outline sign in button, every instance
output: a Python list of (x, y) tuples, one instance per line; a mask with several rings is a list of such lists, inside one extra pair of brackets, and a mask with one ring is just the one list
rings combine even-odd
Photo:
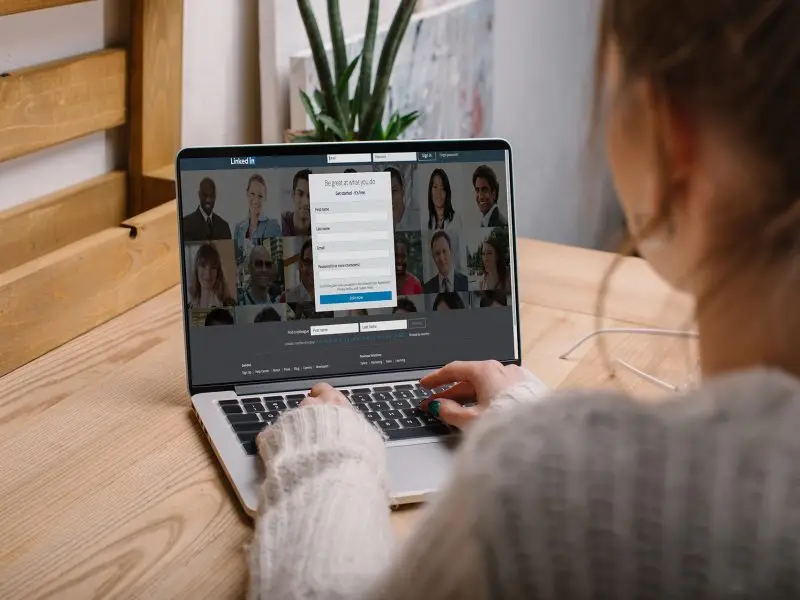
[(379, 292), (373, 292), (320, 295), (320, 303), (324, 305), (331, 305), (379, 302), (392, 300), (392, 291), (381, 291)]

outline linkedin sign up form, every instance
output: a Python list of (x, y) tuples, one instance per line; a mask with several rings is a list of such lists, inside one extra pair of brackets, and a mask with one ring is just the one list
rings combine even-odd
[(391, 176), (388, 172), (310, 174), (309, 183), (315, 289), (315, 302), (321, 311), (343, 311), (355, 309), (377, 309), (397, 306)]
[(502, 142), (476, 140), (463, 142), (413, 142), (328, 145), (300, 144), (289, 147), (190, 149), (179, 156), (178, 184), (190, 380), (195, 387), (301, 379), (322, 380), (344, 375), (434, 368), (455, 360), (512, 360), (518, 357), (510, 164), (508, 149)]

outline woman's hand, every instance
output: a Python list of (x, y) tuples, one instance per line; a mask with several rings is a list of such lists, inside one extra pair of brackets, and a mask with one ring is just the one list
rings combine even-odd
[(327, 383), (317, 383), (311, 389), (308, 396), (300, 403), (300, 406), (325, 405), (335, 405), (353, 407), (348, 399), (340, 392)]
[[(456, 361), (421, 379), (421, 385), (431, 390), (447, 385), (456, 384), (450, 388), (427, 399), (421, 404), (421, 408), (437, 416), (446, 423), (463, 430), (467, 427), (489, 407), (493, 399), (506, 389), (518, 383), (529, 380), (533, 377), (527, 370), (515, 365), (505, 366), (496, 361), (472, 362)], [(475, 406), (464, 406), (462, 402), (476, 402)]]

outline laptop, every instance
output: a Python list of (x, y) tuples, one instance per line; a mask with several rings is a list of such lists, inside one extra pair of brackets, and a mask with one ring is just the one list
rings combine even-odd
[(513, 189), (511, 146), (503, 139), (194, 147), (181, 150), (176, 158), (187, 378), (194, 412), (246, 513), (256, 515), (263, 469), (256, 447), (256, 436), (290, 410), (296, 409), (315, 382), (326, 381), (338, 389), (385, 438), (392, 505), (419, 502), (438, 491), (450, 475), (453, 449), (459, 433), (417, 407), (432, 393), (419, 385), (420, 378), (454, 360), (498, 360), (506, 364), (520, 364), (519, 300), (516, 273)]

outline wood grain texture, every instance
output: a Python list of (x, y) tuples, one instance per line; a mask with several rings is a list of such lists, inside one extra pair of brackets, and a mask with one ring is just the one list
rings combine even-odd
[(174, 203), (164, 205), (126, 222), (127, 226), (107, 229), (0, 275), (0, 375), (5, 373), (122, 313), (179, 282), (177, 228)]
[[(0, 379), (0, 532), (0, 599), (110, 597), (133, 598), (243, 598), (247, 583), (244, 546), (252, 534), (252, 525), (243, 514), (223, 474), (192, 418), (186, 388), (179, 288), (173, 288)], [(595, 326), (591, 314), (554, 307), (566, 289), (584, 297), (569, 299), (577, 307), (590, 305), (594, 290), (583, 289), (598, 258), (594, 253), (532, 242), (521, 245), (525, 265), (538, 253), (538, 262), (570, 256), (571, 271), (554, 275), (538, 269), (538, 279), (524, 283), (536, 291), (537, 303), (525, 303), (521, 310), (524, 363), (554, 388), (619, 385), (606, 371), (593, 342), (584, 346), (567, 362), (557, 358), (568, 346)], [(686, 364), (686, 346), (659, 338), (623, 336), (610, 341), (610, 353), (666, 377), (680, 377), (680, 365)], [(405, 507), (391, 516), (397, 534), (405, 538), (424, 514), (424, 507)], [(619, 274), (621, 288), (634, 287), (642, 272), (635, 262), (624, 265)], [(609, 312), (638, 314), (624, 297), (610, 296)], [(650, 305), (662, 305), (665, 295), (652, 289), (640, 299)], [(147, 236), (159, 219), (147, 218), (137, 224), (139, 236)]]
[(0, 273), (27, 262), (105, 229), (119, 226), (126, 217), (127, 185), (125, 172), (117, 171), (101, 176), (0, 213), (0, 230), (3, 234), (0, 238)]
[(89, 0), (3, 0), (0, 3), (0, 16), (33, 11), (67, 5), (81, 3)]
[(144, 175), (142, 186), (144, 197), (147, 198), (149, 203), (158, 205), (177, 198), (175, 165), (172, 163), (161, 168), (149, 172)]
[[(132, 0), (131, 10), (132, 22), (130, 73), (131, 88), (130, 97), (131, 119), (130, 140), (131, 144), (130, 167), (130, 214), (137, 214), (164, 202), (162, 187), (157, 187), (154, 197), (147, 196), (151, 189), (145, 189), (146, 174), (173, 162), (181, 144), (182, 72), (183, 0)], [(168, 200), (174, 199), (173, 191), (169, 196)]]
[(9, 76), (0, 78), (0, 162), (17, 157), (89, 134), (123, 125), (126, 119), (126, 51), (119, 49), (108, 49), (13, 72)]

